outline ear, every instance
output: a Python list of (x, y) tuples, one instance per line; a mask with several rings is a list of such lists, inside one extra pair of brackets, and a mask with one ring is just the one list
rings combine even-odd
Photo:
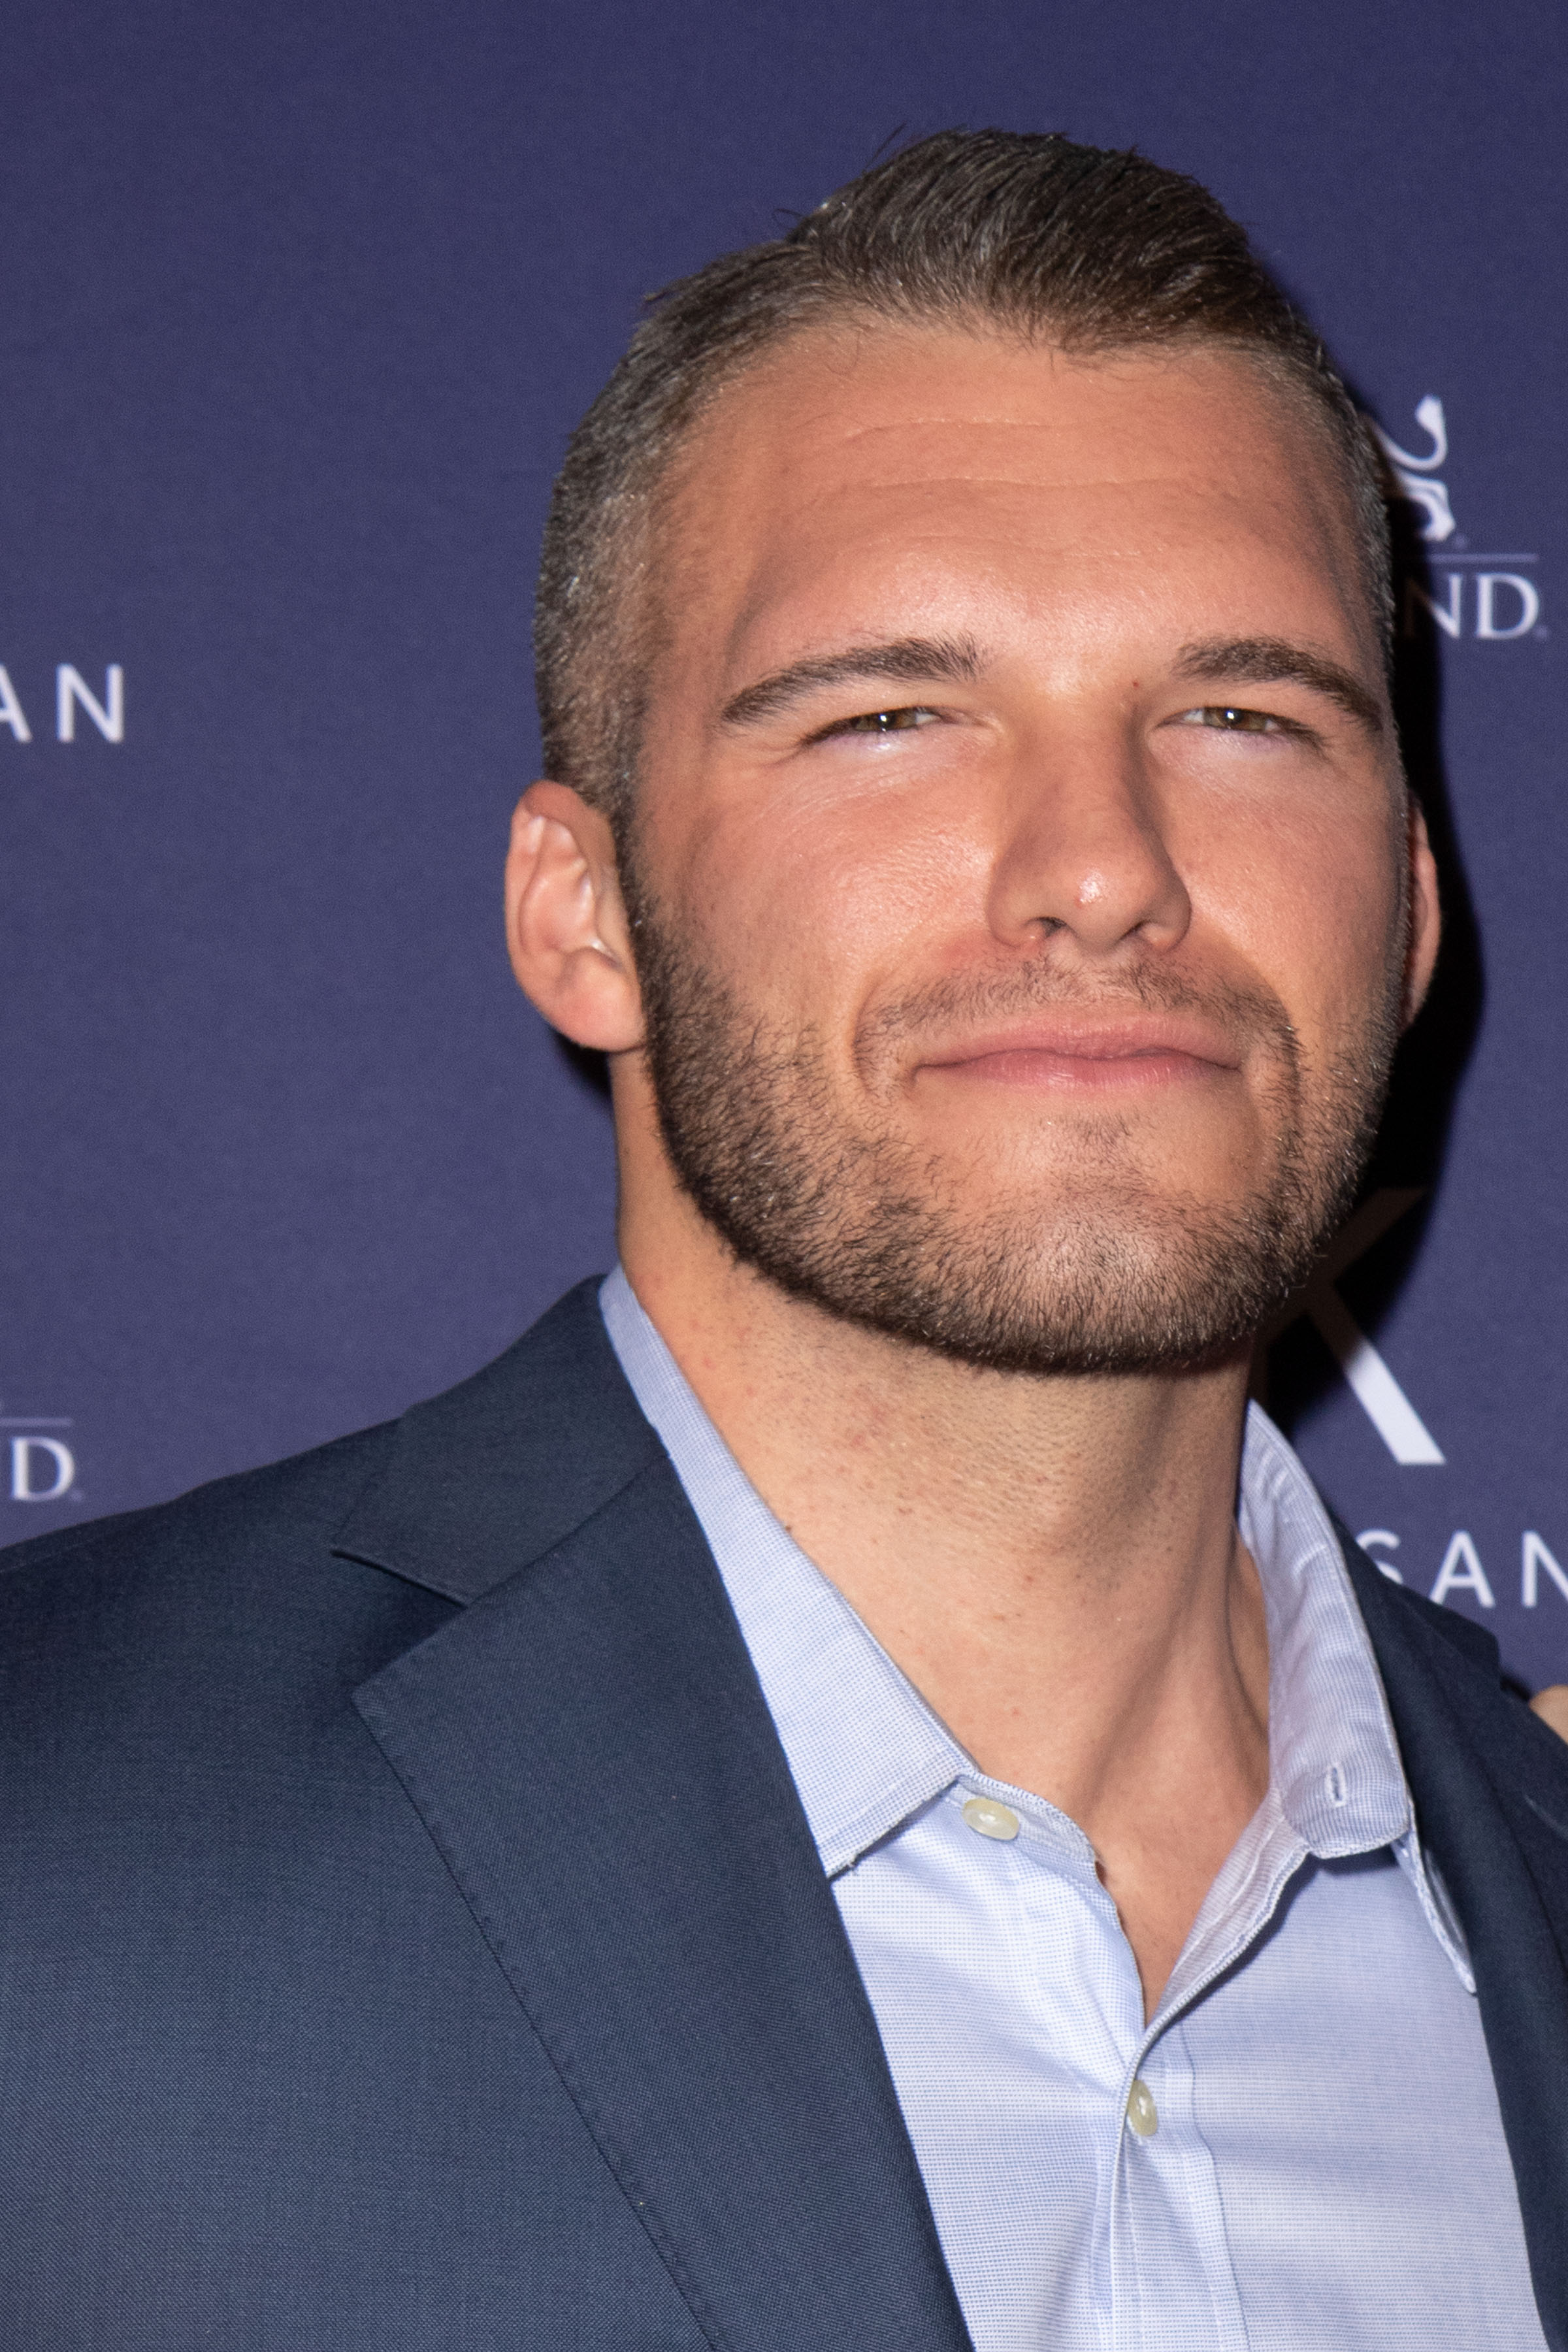
[(552, 1025), (580, 1045), (614, 1055), (639, 1046), (643, 1039), (642, 1006), (630, 948), (629, 927), (618, 884), (614, 840), (607, 820), (567, 786), (540, 781), (525, 792), (514, 814), (505, 880), (508, 945), (513, 971), (526, 994)]
[(1441, 914), (1437, 871), (1422, 811), (1412, 795), (1410, 803), (1408, 845), (1410, 903), (1410, 925), (1402, 1022), (1406, 1027), (1413, 1022), (1426, 998), (1435, 968), (1441, 934)]

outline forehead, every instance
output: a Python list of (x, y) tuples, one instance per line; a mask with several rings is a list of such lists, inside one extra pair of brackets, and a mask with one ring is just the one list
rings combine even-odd
[(796, 653), (801, 634), (917, 625), (929, 608), (971, 602), (979, 626), (1048, 613), (1052, 627), (1085, 629), (1134, 609), (1179, 635), (1305, 627), (1365, 656), (1374, 641), (1348, 488), (1322, 428), (1249, 361), (1211, 349), (1085, 359), (999, 337), (874, 324), (806, 333), (770, 355), (723, 393), (694, 435), (673, 476), (663, 568), (679, 598), (667, 611), (667, 646), (679, 667), (722, 674)]

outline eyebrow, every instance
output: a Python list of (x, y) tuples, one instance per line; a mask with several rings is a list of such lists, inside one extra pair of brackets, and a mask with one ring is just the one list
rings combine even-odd
[(964, 637), (936, 639), (909, 637), (877, 646), (854, 647), (838, 654), (804, 658), (744, 688), (722, 705), (719, 722), (725, 727), (744, 727), (772, 717), (815, 690), (863, 680), (914, 684), (972, 681), (982, 667), (973, 641)]
[(1381, 702), (1352, 672), (1333, 661), (1280, 638), (1258, 637), (1204, 641), (1184, 648), (1176, 665), (1176, 676), (1197, 682), (1232, 682), (1242, 685), (1296, 684), (1325, 697), (1359, 722), (1374, 740), (1386, 732)]

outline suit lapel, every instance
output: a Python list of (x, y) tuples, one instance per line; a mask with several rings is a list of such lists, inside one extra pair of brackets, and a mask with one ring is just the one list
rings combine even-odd
[[(744, 1645), (701, 1534), (673, 1471), (637, 1411), (598, 1323), (579, 1303), (559, 1328), (494, 1369), (465, 1417), (439, 1400), (343, 1533), (339, 1548), (456, 1593), (481, 1588), (463, 1614), (361, 1687), (355, 1704), (414, 1802), (597, 2143), (710, 2339), (737, 2352), (958, 2352), (968, 2343), (868, 2001)], [(530, 1564), (531, 1537), (561, 1518), (567, 1489), (581, 1520)], [(557, 1449), (542, 1460), (531, 1403), (543, 1381)], [(413, 1473), (439, 1460), (442, 1476), (422, 1504)]]
[(1346, 1538), (1345, 1551), (1378, 1659), (1423, 1839), (1439, 1866), (1463, 1923), (1476, 1975), (1483, 2026), (1518, 2186), (1538, 2308), (1552, 2352), (1568, 2352), (1568, 1748), (1500, 1687), (1491, 1637), (1392, 1588)]

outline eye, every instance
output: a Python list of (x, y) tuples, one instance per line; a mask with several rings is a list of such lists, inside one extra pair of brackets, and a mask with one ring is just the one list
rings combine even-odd
[(1267, 712), (1244, 707), (1214, 705), (1198, 707), (1179, 715), (1177, 723), (1203, 726), (1227, 732), (1263, 733), (1295, 733), (1300, 731), (1290, 723)]
[(850, 734), (880, 736), (916, 730), (937, 720), (937, 711), (923, 706), (910, 706), (858, 714), (847, 719), (837, 722), (822, 730), (822, 738)]

